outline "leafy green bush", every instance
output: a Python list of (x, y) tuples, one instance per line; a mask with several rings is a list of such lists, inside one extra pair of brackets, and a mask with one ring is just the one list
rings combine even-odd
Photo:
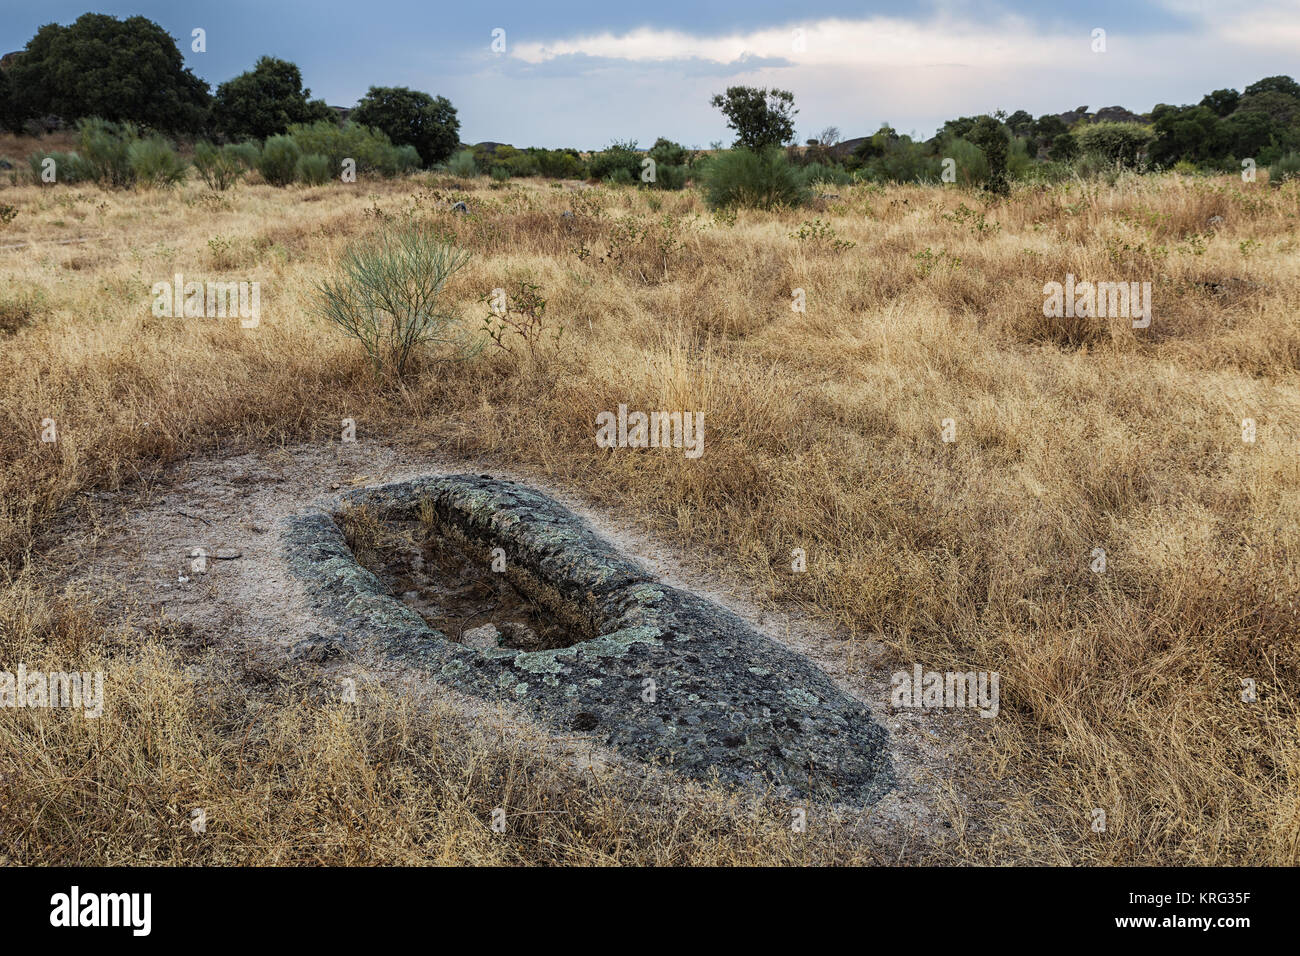
[(81, 120), (78, 124), (79, 140), (79, 154), (84, 162), (88, 178), (106, 188), (127, 188), (134, 184), (135, 174), (132, 168), (129, 153), (131, 144), (138, 140), (138, 131), (133, 123), (111, 123), (96, 117)]
[(472, 150), (465, 149), (455, 153), (447, 163), (447, 171), (453, 175), (464, 178), (471, 178), (478, 175), (478, 169)]
[(1155, 139), (1155, 133), (1148, 127), (1133, 123), (1122, 123), (1105, 121), (1086, 125), (1076, 130), (1074, 134), (1082, 151), (1096, 155), (1107, 162), (1129, 167), (1136, 166), (1145, 151)]
[(648, 155), (660, 166), (685, 166), (689, 164), (690, 153), (684, 146), (660, 136), (648, 151)]
[(268, 138), (265, 143), (257, 167), (258, 171), (269, 184), (279, 187), (287, 186), (294, 181), (297, 174), (297, 164), (302, 151), (290, 135), (276, 135)]
[(1059, 133), (1053, 140), (1049, 154), (1052, 160), (1063, 162), (1068, 162), (1078, 156), (1080, 149), (1077, 138), (1069, 132)]
[(323, 185), (331, 179), (332, 168), (328, 158), (319, 154), (303, 154), (298, 158), (295, 174), (297, 179), (305, 185), (316, 186)]
[[(71, 185), (91, 180), (91, 173), (87, 166), (76, 152), (39, 151), (29, 155), (28, 160), (34, 182), (41, 185), (66, 184)], [(44, 169), (44, 162), (47, 158), (53, 160), (54, 183), (46, 183), (43, 177)]]
[(219, 147), (205, 141), (195, 143), (193, 164), (203, 182), (213, 191), (225, 191), (241, 178), (247, 168), (240, 148), (231, 144)]
[(128, 161), (136, 183), (148, 187), (171, 187), (183, 181), (189, 165), (176, 153), (169, 142), (160, 136), (155, 135), (144, 139), (138, 139), (130, 143), (127, 150)]
[(988, 168), (988, 175), (983, 187), (996, 195), (1009, 193), (1008, 168), (1009, 142), (1006, 130), (997, 119), (987, 114), (977, 118), (967, 137), (973, 143), (984, 153)]
[(422, 168), (421, 155), (416, 147), (410, 144), (395, 147), (392, 155), (397, 173), (406, 173)]
[(615, 168), (601, 180), (606, 184), (623, 186), (632, 185), (635, 181), (632, 173), (627, 168), (619, 166)]
[(240, 163), (245, 171), (253, 171), (257, 166), (261, 157), (261, 147), (258, 143), (251, 141), (239, 142), (221, 147)]
[(656, 176), (654, 182), (650, 185), (654, 188), (669, 190), (680, 190), (686, 187), (687, 175), (687, 166), (680, 165), (657, 164), (655, 168)]
[(508, 168), (504, 166), (496, 166), (491, 169), (490, 177), (497, 182), (506, 182), (510, 177), (510, 172)]
[(840, 166), (823, 164), (819, 162), (813, 162), (798, 168), (799, 175), (806, 186), (810, 188), (848, 185), (854, 181), (853, 175)]
[(407, 373), (415, 348), (425, 345), (441, 346), (455, 358), (470, 354), (472, 341), (460, 326), (458, 315), (439, 305), (445, 281), (468, 262), (470, 254), (411, 224), (386, 227), (372, 243), (349, 246), (340, 263), (342, 275), (336, 280), (325, 280), (317, 289), (318, 304), (325, 316), (362, 344), (378, 372), (387, 365), (401, 377)]
[(288, 134), (302, 153), (323, 155), (328, 158), (332, 173), (342, 171), (344, 159), (354, 160), (358, 174), (375, 173), (385, 176), (393, 176), (408, 169), (420, 167), (419, 152), (413, 147), (395, 147), (385, 134), (378, 130), (352, 122), (338, 124), (325, 120), (307, 124), (297, 124), (290, 127)]
[[(955, 158), (958, 178), (962, 182), (964, 169), (967, 176), (974, 176), (976, 170), (986, 170), (987, 166), (981, 152), (971, 144), (947, 134), (947, 142), (942, 146), (917, 142), (905, 135), (900, 136), (888, 127), (884, 127), (863, 144), (843, 163), (848, 172), (858, 170), (861, 178), (877, 182), (901, 182), (938, 181), (942, 170), (941, 157)], [(941, 155), (934, 155), (933, 149), (938, 149)], [(983, 181), (981, 177), (971, 181)]]
[(539, 175), (550, 178), (561, 179), (583, 179), (588, 177), (588, 169), (577, 150), (571, 149), (528, 149), (529, 154), (532, 155), (537, 165)]
[(1281, 157), (1268, 168), (1270, 185), (1279, 186), (1287, 180), (1300, 178), (1300, 153), (1292, 152)]
[[(615, 141), (610, 147), (593, 155), (589, 162), (589, 171), (592, 178), (600, 180), (628, 184), (639, 180), (643, 155), (637, 151), (635, 141), (621, 142)], [(627, 176), (619, 175), (619, 170), (625, 171)]]
[(783, 150), (775, 147), (759, 151), (737, 149), (715, 156), (705, 169), (705, 193), (708, 203), (715, 208), (739, 206), (768, 209), (778, 206), (798, 206), (807, 199), (807, 191), (794, 167), (789, 162)]

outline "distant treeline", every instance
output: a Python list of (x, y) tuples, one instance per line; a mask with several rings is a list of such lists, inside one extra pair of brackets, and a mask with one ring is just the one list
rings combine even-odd
[[(66, 178), (121, 179), (105, 156), (134, 149), (149, 176), (171, 177), (167, 136), (195, 141), (195, 165), (221, 182), (238, 169), (258, 168), (271, 182), (314, 181), (338, 175), (342, 159), (352, 158), (361, 170), (390, 175), (416, 167), (440, 167), (462, 176), (577, 178), (678, 190), (701, 176), (723, 143), (706, 153), (660, 137), (647, 151), (628, 140), (590, 154), (574, 149), (519, 148), (495, 143), (460, 145), (457, 112), (447, 98), (405, 88), (374, 87), (349, 111), (312, 99), (296, 64), (267, 56), (214, 91), (185, 66), (176, 42), (158, 24), (139, 16), (124, 19), (87, 13), (68, 26), (42, 26), (24, 50), (0, 59), (0, 127), (35, 135), (77, 123), (83, 144), (100, 158), (70, 154), (56, 158)], [(885, 124), (874, 134), (843, 142), (834, 126), (795, 148), (794, 95), (788, 91), (735, 86), (711, 98), (736, 134), (732, 149), (763, 153), (780, 147), (804, 185), (862, 180), (953, 182), (1004, 191), (1012, 180), (1058, 178), (1124, 169), (1175, 169), (1187, 172), (1219, 172), (1250, 166), (1269, 167), (1273, 183), (1300, 173), (1300, 84), (1288, 76), (1272, 76), (1238, 90), (1214, 90), (1195, 105), (1159, 105), (1143, 116), (1114, 106), (1090, 115), (1086, 108), (1035, 117), (1023, 110), (951, 119), (930, 140), (914, 140)], [(751, 167), (776, 171), (772, 160)], [(32, 171), (49, 154), (36, 154)]]
[(412, 147), (424, 167), (445, 161), (459, 145), (459, 124), (455, 109), (446, 98), (404, 88), (372, 87), (352, 110), (340, 111), (311, 96), (295, 63), (262, 56), (251, 69), (219, 85), (214, 92), (186, 66), (174, 39), (159, 25), (141, 16), (122, 19), (88, 12), (66, 27), (53, 23), (40, 28), (24, 50), (0, 60), (0, 128), (37, 135), (90, 117), (112, 124), (127, 124), (143, 133), (225, 143), (262, 142), (300, 125), (345, 122), (378, 131), (395, 147)]

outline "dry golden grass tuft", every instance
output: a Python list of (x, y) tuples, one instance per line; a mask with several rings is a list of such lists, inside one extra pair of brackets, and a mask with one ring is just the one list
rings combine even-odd
[[(1003, 203), (932, 187), (848, 187), (815, 210), (713, 216), (694, 194), (417, 179), (282, 190), (247, 184), (215, 199), (198, 186), (141, 194), (17, 186), (0, 192), (20, 213), (0, 236), (6, 284), (0, 322), (0, 562), (0, 668), (102, 664), (123, 705), (98, 722), (67, 714), (0, 711), (0, 851), (21, 862), (867, 862), (844, 833), (793, 842), (783, 821), (703, 790), (651, 809), (624, 807), (614, 789), (504, 739), (487, 739), (400, 698), (360, 716), (314, 696), (308, 679), (285, 673), (261, 678), (198, 653), (157, 622), (115, 625), (47, 584), (41, 537), (77, 508), (78, 492), (146, 480), (164, 463), (201, 450), (335, 439), (343, 416), (369, 436), (483, 458), (572, 487), (594, 502), (618, 506), (694, 556), (695, 564), (890, 648), (892, 665), (1000, 671), (1003, 710), (970, 760), (1007, 795), (978, 827), (957, 828), (937, 859), (1093, 863), (1298, 863), (1300, 855), (1300, 326), (1300, 189), (1168, 175), (1020, 189)], [(347, 244), (407, 215), (452, 236), (475, 255), (448, 292), (476, 328), (485, 291), (524, 279), (539, 284), (564, 335), (559, 353), (537, 365), (491, 349), (469, 362), (426, 362), (409, 382), (375, 381), (358, 349), (313, 313), (311, 291)], [(707, 411), (705, 456), (602, 451), (593, 444), (595, 414), (619, 406)], [(1049, 324), (1042, 316), (1044, 282), (1079, 279), (1151, 281), (1155, 316), (1146, 331), (1119, 320)], [(152, 317), (150, 286), (175, 274), (262, 283), (262, 325)], [(506, 799), (527, 818), (527, 838), (502, 844), (485, 828), (490, 809)], [(192, 840), (183, 807), (221, 806), (214, 839)], [(792, 237), (817, 218), (853, 248)], [(808, 550), (808, 573), (787, 572), (793, 547)], [(44, 419), (57, 422), (58, 442), (39, 441)], [(1106, 809), (1106, 832), (1091, 831), (1092, 809)], [(792, 311), (792, 290), (805, 290), (807, 313)], [(1108, 556), (1103, 575), (1089, 569), (1098, 547)], [(1257, 702), (1242, 701), (1243, 680), (1255, 681)], [(943, 420), (955, 422), (956, 442), (941, 441)], [(464, 197), (469, 217), (446, 208)]]

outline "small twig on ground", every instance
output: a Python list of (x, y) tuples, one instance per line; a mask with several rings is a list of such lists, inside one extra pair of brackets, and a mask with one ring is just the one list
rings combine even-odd
[(194, 520), (200, 521), (206, 525), (211, 526), (211, 522), (200, 516), (193, 515), (180, 511), (175, 511), (173, 514)]

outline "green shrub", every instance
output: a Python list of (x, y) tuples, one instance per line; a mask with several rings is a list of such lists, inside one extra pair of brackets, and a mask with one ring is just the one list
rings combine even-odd
[(561, 179), (583, 179), (588, 177), (588, 168), (577, 151), (573, 149), (529, 149), (528, 153), (532, 156), (537, 166), (539, 175), (550, 178)]
[(322, 185), (330, 180), (332, 171), (331, 165), (328, 158), (319, 154), (304, 154), (299, 157), (296, 166), (296, 178), (304, 184), (312, 186)]
[(860, 178), (876, 182), (916, 182), (939, 181), (942, 170), (941, 157), (954, 158), (957, 164), (958, 179), (962, 180), (963, 170), (970, 176), (972, 170), (987, 168), (983, 155), (977, 148), (963, 140), (950, 137), (947, 143), (939, 149), (940, 156), (934, 155), (930, 146), (896, 134), (886, 126), (861, 145), (843, 164), (848, 173), (857, 170)]
[(655, 160), (656, 164), (663, 166), (685, 166), (689, 164), (690, 155), (688, 150), (682, 145), (660, 136), (648, 151), (648, 155)]
[(1073, 134), (1066, 132), (1057, 135), (1053, 140), (1049, 153), (1050, 158), (1055, 161), (1068, 162), (1076, 158), (1080, 151), (1078, 140)]
[(655, 168), (656, 172), (655, 181), (651, 184), (653, 188), (669, 190), (680, 190), (686, 187), (687, 175), (687, 167), (683, 165), (657, 164)]
[(160, 136), (156, 135), (143, 139), (138, 139), (130, 143), (127, 150), (129, 164), (136, 183), (148, 187), (171, 187), (183, 181), (188, 167), (186, 162), (178, 155), (169, 142)]
[(631, 185), (636, 181), (632, 173), (627, 168), (619, 166), (613, 169), (609, 174), (604, 177), (602, 181), (607, 184), (614, 185)]
[(508, 168), (504, 166), (496, 166), (491, 169), (491, 177), (494, 181), (501, 182), (507, 181), (510, 177), (510, 172)]
[(715, 156), (705, 169), (705, 193), (708, 203), (715, 208), (740, 206), (767, 209), (779, 206), (797, 206), (806, 201), (807, 191), (795, 169), (779, 147), (759, 151), (736, 149)]
[(797, 167), (801, 179), (808, 188), (848, 185), (854, 181), (853, 175), (837, 165), (833, 166), (823, 164), (819, 162), (813, 162), (801, 167)]
[(290, 135), (277, 135), (268, 138), (264, 144), (257, 168), (265, 181), (274, 186), (283, 187), (293, 182), (297, 174), (297, 164), (301, 154), (300, 148)]
[(465, 149), (455, 153), (447, 163), (447, 171), (453, 175), (464, 178), (471, 178), (479, 174), (478, 168), (472, 150)]
[(395, 165), (397, 173), (406, 173), (422, 168), (422, 160), (418, 149), (410, 144), (394, 147), (393, 155), (395, 160)]
[(135, 177), (129, 155), (131, 144), (139, 139), (137, 127), (130, 123), (112, 123), (93, 117), (81, 120), (78, 124), (79, 138), (79, 154), (84, 163), (88, 178), (106, 188), (127, 188), (133, 185)]
[(1278, 160), (1268, 167), (1270, 185), (1279, 186), (1287, 180), (1300, 178), (1300, 153), (1292, 152), (1282, 156)]
[[(606, 149), (593, 155), (589, 163), (590, 176), (595, 179), (628, 184), (639, 180), (643, 155), (637, 151), (635, 141), (616, 142)], [(626, 177), (617, 174), (619, 170), (626, 171)]]
[(193, 164), (203, 182), (213, 191), (225, 191), (242, 177), (246, 168), (238, 146), (229, 145), (218, 147), (206, 141), (195, 143)]
[[(289, 127), (288, 135), (302, 153), (327, 156), (333, 174), (341, 173), (345, 159), (353, 160), (358, 174), (377, 173), (384, 176), (393, 176), (408, 168), (417, 168), (420, 164), (418, 150), (396, 148), (385, 134), (372, 128), (351, 122), (340, 125), (328, 120), (322, 120), (314, 123), (298, 124)], [(414, 167), (410, 165), (414, 156)]]
[(983, 187), (996, 195), (1009, 193), (1008, 166), (1009, 143), (1007, 132), (1000, 122), (991, 116), (985, 115), (978, 118), (966, 137), (984, 153), (988, 168), (988, 175)]
[(1124, 123), (1104, 121), (1090, 124), (1076, 130), (1074, 134), (1082, 151), (1093, 154), (1110, 163), (1128, 167), (1136, 166), (1145, 151), (1155, 139), (1155, 133), (1148, 127), (1134, 123)]
[(261, 156), (261, 147), (258, 143), (251, 141), (239, 142), (241, 143), (228, 144), (222, 147), (223, 152), (227, 152), (238, 161), (245, 171), (252, 171), (257, 167)]
[(361, 342), (377, 371), (387, 366), (401, 376), (407, 373), (415, 348), (426, 345), (441, 346), (454, 358), (470, 354), (472, 341), (460, 326), (458, 315), (441, 307), (439, 302), (446, 280), (469, 261), (469, 253), (458, 249), (445, 240), (408, 224), (386, 227), (372, 243), (349, 246), (340, 263), (341, 277), (323, 282), (317, 289), (317, 301), (324, 316)]
[[(55, 151), (47, 152), (39, 151), (29, 155), (28, 160), (34, 182), (39, 185), (52, 185), (61, 183), (71, 185), (88, 181), (92, 178), (89, 168), (76, 152), (67, 153)], [(43, 164), (47, 158), (53, 160), (54, 183), (46, 183), (42, 175), (44, 171)]]

